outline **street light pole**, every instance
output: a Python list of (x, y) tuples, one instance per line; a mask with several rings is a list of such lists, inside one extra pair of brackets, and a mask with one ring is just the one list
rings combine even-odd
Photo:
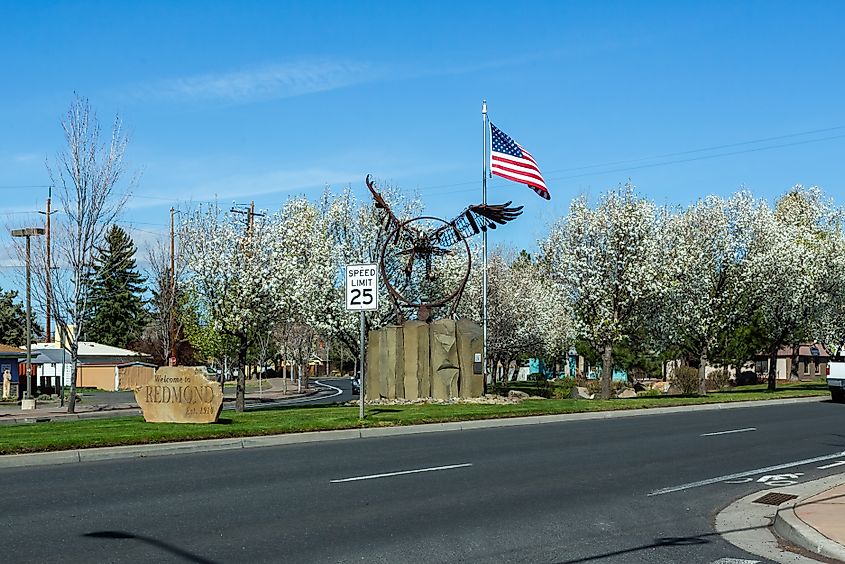
[(34, 399), (34, 393), (36, 381), (35, 377), (31, 374), (32, 370), (31, 355), (32, 327), (31, 319), (32, 315), (31, 306), (31, 272), (30, 263), (31, 237), (45, 234), (45, 228), (25, 228), (11, 231), (12, 237), (26, 237), (26, 328), (27, 334), (26, 377), (28, 381), (25, 399)]

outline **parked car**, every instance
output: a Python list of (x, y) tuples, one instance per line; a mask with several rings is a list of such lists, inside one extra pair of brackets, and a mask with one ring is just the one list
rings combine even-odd
[(833, 401), (839, 403), (845, 402), (845, 362), (829, 362), (827, 365), (827, 382)]

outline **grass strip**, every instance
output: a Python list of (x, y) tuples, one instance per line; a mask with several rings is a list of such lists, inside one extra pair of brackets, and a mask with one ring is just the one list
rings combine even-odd
[(511, 405), (465, 404), (426, 404), (367, 406), (367, 419), (358, 421), (358, 408), (342, 406), (299, 406), (240, 413), (224, 411), (218, 423), (207, 425), (147, 423), (139, 416), (21, 424), (0, 426), (0, 454), (12, 454), (64, 450), (83, 448), (267, 435), (311, 431), (390, 426), (528, 416), (636, 409), (818, 396), (829, 394), (825, 383), (783, 384), (776, 392), (767, 392), (764, 385), (744, 387), (697, 397), (667, 396), (604, 400), (574, 400), (570, 399), (530, 400)]

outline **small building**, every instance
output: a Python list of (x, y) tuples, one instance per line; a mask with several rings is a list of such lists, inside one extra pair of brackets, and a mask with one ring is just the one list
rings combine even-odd
[(9, 370), (11, 377), (11, 397), (20, 399), (22, 388), (20, 384), (20, 364), (21, 360), (26, 358), (26, 352), (17, 347), (0, 344), (0, 385), (2, 385), (2, 376), (5, 370)]
[[(822, 343), (804, 343), (799, 346), (797, 362), (797, 373), (799, 380), (808, 381), (825, 377), (828, 363), (830, 359), (830, 353)], [(793, 365), (793, 346), (784, 346), (776, 354), (776, 379), (785, 381), (791, 377)], [(769, 354), (760, 354), (754, 358), (754, 371), (762, 378), (767, 377), (769, 372)]]
[[(129, 372), (133, 373), (133, 379), (138, 377), (137, 371), (153, 373), (155, 369), (148, 356), (130, 350), (88, 341), (80, 341), (78, 345), (78, 360), (76, 378), (76, 387), (89, 387), (113, 391), (120, 389), (120, 369), (133, 367)], [(43, 386), (69, 386), (71, 376), (70, 353), (56, 342), (51, 343), (40, 343), (33, 345), (33, 353), (38, 352), (33, 361)]]

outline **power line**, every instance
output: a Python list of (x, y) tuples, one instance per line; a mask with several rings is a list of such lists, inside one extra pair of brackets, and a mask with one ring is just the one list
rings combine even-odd
[(583, 170), (590, 168), (598, 168), (623, 164), (631, 164), (644, 161), (691, 154), (702, 152), (708, 152), (728, 148), (761, 143), (796, 137), (845, 129), (845, 125), (841, 125), (832, 127), (770, 137), (719, 145), (696, 149), (661, 154), (648, 157), (642, 157), (631, 159), (607, 162), (560, 169), (549, 170), (548, 173), (565, 172)]
[[(634, 166), (620, 167), (603, 170), (592, 171), (578, 174), (562, 176), (553, 176), (545, 175), (546, 180), (564, 180), (636, 170), (711, 159), (793, 146), (813, 143), (845, 138), (845, 134), (824, 137), (752, 148), (735, 151), (731, 151), (682, 159), (676, 159), (654, 163), (647, 163)], [(466, 185), (476, 185), (477, 181), (472, 182), (458, 183), (426, 188), (426, 186), (417, 190), (424, 190), (456, 187)], [(673, 153), (677, 155), (690, 154), (714, 149), (711, 148)], [(760, 142), (754, 141), (723, 145), (723, 147), (738, 146)], [(618, 162), (639, 162), (652, 159), (657, 157), (644, 158)], [(578, 167), (571, 169), (557, 169), (558, 172), (566, 170), (582, 170), (590, 167)], [(798, 136), (802, 134), (793, 134), (776, 137), (781, 139)], [(828, 128), (827, 131), (845, 129), (845, 126), (833, 128)], [(453, 192), (468, 192), (473, 190), (449, 190)], [(493, 186), (504, 186), (504, 183), (497, 183)]]
[(767, 150), (831, 140), (845, 138), (845, 134), (838, 135), (815, 139), (806, 140), (741, 150), (694, 157), (683, 159), (679, 159), (655, 163), (650, 163), (629, 167), (624, 167), (602, 171), (585, 173), (560, 177), (552, 177), (551, 180), (562, 180), (609, 173), (618, 172), (663, 166), (674, 164), (697, 161), (762, 151)]

